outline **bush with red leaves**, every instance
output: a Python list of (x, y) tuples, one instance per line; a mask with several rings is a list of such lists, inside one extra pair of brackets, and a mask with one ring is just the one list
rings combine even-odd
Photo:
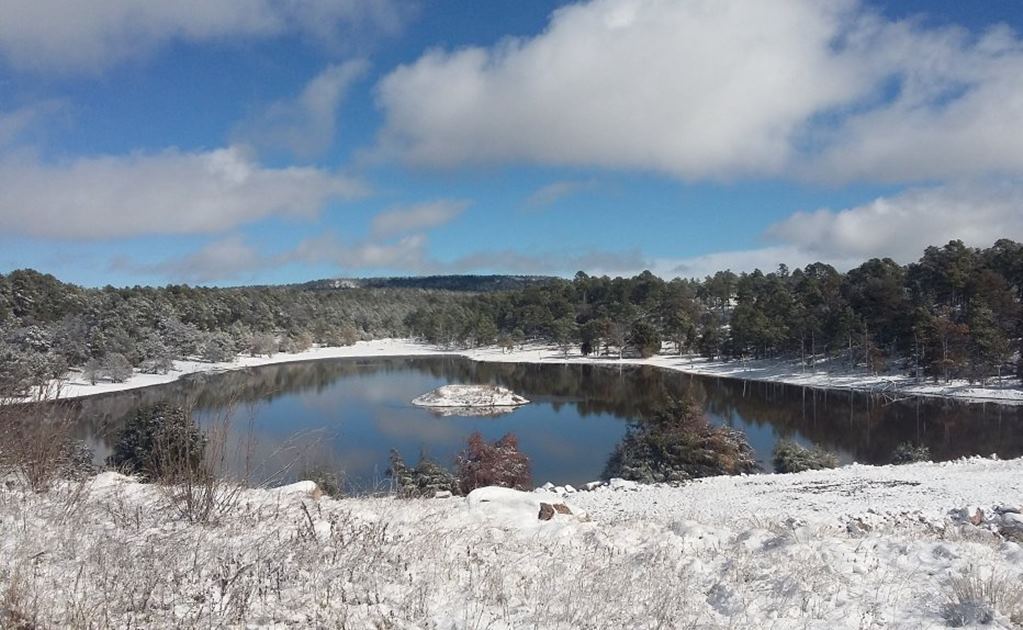
[(457, 476), (460, 489), (464, 495), (476, 488), (487, 486), (500, 486), (524, 490), (532, 489), (532, 480), (529, 458), (518, 449), (518, 437), (511, 433), (507, 434), (491, 444), (478, 432), (474, 432), (468, 439), (467, 448), (459, 454), (456, 460)]

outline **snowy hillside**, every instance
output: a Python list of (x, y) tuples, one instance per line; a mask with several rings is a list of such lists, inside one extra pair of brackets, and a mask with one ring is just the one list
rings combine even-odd
[[(1009, 627), (1023, 616), (1023, 517), (1023, 462), (973, 459), (954, 463), (882, 467), (853, 466), (834, 471), (708, 479), (678, 488), (644, 487), (618, 481), (589, 492), (482, 490), (465, 499), (329, 499), (308, 481), (281, 489), (222, 494), (214, 524), (189, 523), (168, 491), (107, 472), (83, 486), (33, 494), (11, 485), (0, 486), (0, 567), (2, 626), (20, 620), (42, 627), (161, 627), (536, 628), (920, 628), (987, 622), (986, 627)], [(539, 520), (542, 504), (566, 504), (572, 515), (546, 509), (550, 520)]]

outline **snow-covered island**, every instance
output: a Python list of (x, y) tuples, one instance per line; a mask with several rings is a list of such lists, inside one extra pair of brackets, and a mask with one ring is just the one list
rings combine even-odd
[(515, 408), (529, 403), (529, 400), (502, 386), (485, 384), (481, 385), (451, 384), (439, 387), (412, 400), (411, 403), (416, 406), (440, 410), (468, 409), (477, 410), (502, 410), (509, 411)]

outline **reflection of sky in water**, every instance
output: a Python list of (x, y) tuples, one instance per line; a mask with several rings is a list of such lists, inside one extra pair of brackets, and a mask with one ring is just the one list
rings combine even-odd
[[(229, 400), (244, 401), (230, 407), (234, 434), (253, 438), (251, 459), (261, 464), (252, 479), (284, 481), (313, 466), (345, 472), (355, 488), (367, 488), (384, 477), (390, 449), (396, 448), (411, 465), (424, 453), (449, 467), (471, 433), (478, 430), (491, 441), (514, 431), (524, 452), (531, 458), (535, 482), (580, 483), (597, 478), (626, 429), (627, 420), (640, 418), (668, 394), (690, 393), (703, 405), (710, 420), (745, 432), (760, 460), (768, 465), (775, 442), (783, 437), (836, 450), (845, 462), (886, 463), (896, 445), (906, 442), (926, 443), (937, 460), (996, 452), (1003, 457), (1023, 456), (1023, 409), (991, 405), (969, 405), (938, 400), (884, 401), (861, 394), (816, 391), (795, 387), (692, 376), (652, 369), (607, 369), (591, 366), (483, 364), (452, 358), (422, 358), (316, 362), (271, 366), (80, 401), (81, 436), (97, 447), (97, 453), (105, 457), (117, 428), (136, 407), (163, 399), (195, 399), (201, 423), (211, 425)], [(443, 417), (410, 404), (411, 399), (446, 383), (491, 383), (504, 385), (534, 401), (507, 415), (486, 417), (462, 416)]]
[(298, 434), (310, 436), (316, 444), (305, 443), (281, 454), (280, 461), (298, 451), (313, 465), (341, 469), (357, 488), (372, 485), (386, 470), (390, 449), (397, 449), (409, 464), (415, 464), (422, 453), (450, 467), (471, 433), (477, 430), (492, 441), (511, 431), (519, 437), (521, 449), (531, 457), (534, 477), (538, 484), (551, 479), (559, 483), (580, 483), (598, 478), (611, 451), (625, 432), (626, 424), (609, 413), (581, 417), (572, 405), (560, 405), (557, 410), (549, 403), (532, 403), (500, 416), (441, 416), (408, 403), (412, 398), (449, 382), (445, 379), (408, 367), (400, 370), (361, 373), (337, 379), (329, 388), (279, 394), (270, 402), (242, 406), (234, 412), (243, 416), (240, 426), (245, 426), (244, 417), (251, 414), (260, 460), (272, 459), (274, 447)]

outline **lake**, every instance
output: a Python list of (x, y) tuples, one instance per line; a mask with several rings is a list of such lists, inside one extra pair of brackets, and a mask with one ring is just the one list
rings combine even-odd
[[(712, 421), (744, 431), (768, 471), (772, 447), (779, 438), (793, 438), (805, 444), (815, 443), (837, 452), (844, 462), (887, 463), (896, 446), (907, 441), (928, 446), (937, 461), (977, 454), (1009, 458), (1023, 455), (1023, 408), (926, 398), (892, 401), (862, 393), (817, 390), (769, 383), (689, 375), (651, 367), (627, 366), (479, 363), (458, 356), (329, 360), (284, 364), (206, 375), (193, 375), (167, 385), (71, 401), (79, 420), (79, 437), (94, 447), (99, 461), (109, 453), (120, 426), (140, 406), (164, 400), (190, 405), (201, 424), (231, 429), (233, 466), (244, 470), (254, 482), (285, 482), (314, 467), (343, 471), (351, 491), (369, 491), (384, 484), (390, 449), (396, 449), (413, 465), (423, 453), (449, 466), (471, 432), (478, 431), (493, 440), (511, 431), (519, 437), (520, 447), (531, 459), (535, 483), (580, 484), (600, 477), (607, 460), (630, 423), (638, 421), (668, 395), (694, 395)], [(408, 404), (412, 398), (446, 383), (501, 384), (530, 399), (532, 403), (497, 417), (463, 416), (444, 417)]]

